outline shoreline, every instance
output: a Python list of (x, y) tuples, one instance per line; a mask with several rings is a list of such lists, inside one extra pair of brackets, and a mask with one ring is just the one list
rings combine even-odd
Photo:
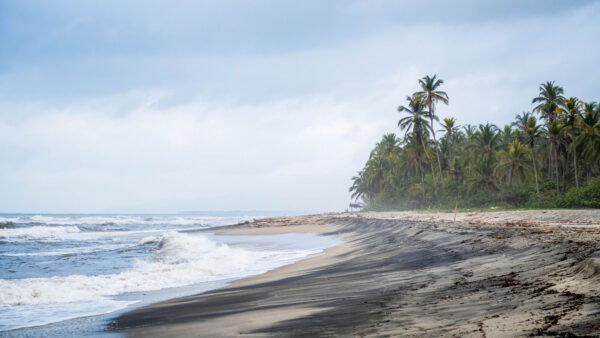
[(198, 295), (169, 300), (137, 309), (116, 318), (109, 329), (131, 336), (198, 335), (225, 336), (248, 334), (262, 336), (301, 335), (469, 335), (482, 336), (486, 334), (519, 335), (592, 334), (600, 331), (600, 287), (594, 287), (600, 279), (600, 259), (596, 253), (600, 245), (600, 210), (573, 211), (548, 210), (519, 212), (459, 213), (455, 224), (451, 213), (428, 214), (407, 212), (387, 213), (352, 213), (272, 218), (213, 230), (222, 235), (242, 235), (305, 232), (340, 236), (345, 241), (317, 255), (270, 271), (264, 274), (235, 281), (230, 285)]

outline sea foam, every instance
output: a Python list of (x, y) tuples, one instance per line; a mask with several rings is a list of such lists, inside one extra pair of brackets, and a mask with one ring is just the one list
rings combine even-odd
[(7, 239), (27, 237), (34, 238), (54, 238), (59, 237), (65, 234), (72, 233), (77, 233), (81, 231), (77, 226), (31, 226), (33, 227), (17, 228), (0, 228), (0, 239)]
[(247, 274), (257, 259), (266, 254), (235, 248), (216, 243), (203, 236), (198, 235), (194, 236), (173, 232), (168, 232), (156, 238), (157, 247), (154, 259), (136, 262), (132, 268), (119, 273), (91, 276), (78, 275), (60, 276), (45, 278), (8, 279), (0, 280), (0, 306), (41, 304), (88, 301), (129, 292), (157, 290), (163, 288), (233, 277)]

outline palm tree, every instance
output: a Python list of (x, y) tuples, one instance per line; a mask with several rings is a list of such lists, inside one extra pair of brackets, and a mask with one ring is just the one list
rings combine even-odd
[(485, 125), (481, 124), (479, 126), (477, 132), (474, 133), (472, 138), (473, 142), (472, 147), (476, 149), (474, 150), (483, 157), (492, 158), (492, 156), (499, 147), (500, 140), (497, 126), (493, 124), (487, 123)]
[(520, 129), (521, 130), (525, 130), (528, 124), (529, 120), (529, 118), (533, 115), (529, 112), (523, 112), (520, 116), (519, 114), (515, 115), (515, 120), (512, 124), (512, 126), (514, 126)]
[[(556, 117), (556, 111), (561, 102), (565, 99), (563, 96), (564, 90), (562, 87), (555, 85), (555, 81), (547, 81), (546, 83), (542, 83), (539, 87), (539, 95), (532, 100), (532, 104), (536, 104), (532, 111), (540, 113), (541, 117), (546, 120), (546, 126), (547, 130), (550, 130), (552, 124)], [(559, 144), (554, 140), (548, 150), (551, 158), (558, 153), (557, 149)], [(556, 178), (558, 182), (558, 168), (554, 168), (557, 176)], [(555, 164), (556, 166), (559, 160), (555, 157)]]
[(467, 182), (467, 194), (472, 196), (475, 191), (486, 191), (490, 192), (494, 194), (498, 193), (500, 189), (498, 188), (494, 174), (494, 167), (491, 158), (483, 158), (475, 167), (474, 171), (468, 179)]
[(459, 128), (456, 124), (456, 118), (444, 118), (442, 125), (443, 129), (439, 131), (444, 131), (448, 149), (448, 159), (449, 167), (452, 162), (453, 158), (453, 144), (455, 140), (457, 133), (459, 133)]
[(509, 145), (514, 139), (518, 138), (518, 136), (514, 129), (512, 129), (510, 125), (505, 125), (503, 129), (500, 131), (500, 135), (502, 139), (502, 144), (504, 144)]
[(434, 119), (439, 120), (435, 112), (435, 106), (438, 101), (440, 101), (445, 104), (448, 104), (449, 100), (447, 93), (437, 89), (445, 82), (441, 79), (437, 79), (437, 75), (432, 76), (434, 77), (426, 76), (419, 80), (420, 85), (422, 90), (413, 94), (414, 96), (424, 100), (427, 107), (430, 121), (430, 129), (433, 136), (437, 157), (438, 167), (442, 184), (443, 186), (443, 175), (441, 165), (439, 149), (433, 124)]
[(500, 150), (497, 154), (497, 158), (498, 162), (495, 169), (496, 171), (496, 175), (499, 179), (503, 179), (510, 186), (515, 185), (519, 186), (525, 183), (530, 174), (531, 169), (527, 152), (526, 146), (517, 140), (513, 140), (507, 150)]
[(572, 154), (576, 187), (579, 187), (577, 164), (577, 151), (575, 139), (577, 138), (578, 131), (576, 127), (576, 121), (580, 118), (582, 105), (581, 101), (575, 97), (571, 97), (562, 101), (561, 101), (557, 110), (563, 117), (565, 121), (565, 127), (563, 129), (570, 144), (570, 150)]
[(538, 125), (535, 117), (531, 116), (528, 120), (525, 128), (525, 132), (528, 138), (528, 144), (530, 149), (531, 155), (531, 161), (532, 161), (535, 178), (536, 188), (536, 192), (539, 193), (539, 188), (537, 170), (536, 160), (534, 152), (535, 140), (537, 138), (541, 135), (542, 131), (540, 125)]
[(351, 197), (353, 199), (356, 201), (359, 199), (363, 199), (364, 200), (367, 194), (367, 190), (365, 186), (364, 173), (364, 171), (359, 171), (357, 176), (353, 176), (352, 179), (352, 185), (349, 189), (349, 192), (352, 192)]
[[(411, 138), (420, 146), (418, 150), (423, 150), (429, 161), (431, 168), (434, 181), (434, 185), (436, 185), (433, 163), (429, 154), (425, 143), (425, 139), (428, 135), (429, 127), (425, 118), (425, 113), (424, 111), (425, 105), (424, 101), (417, 97), (406, 96), (408, 104), (407, 106), (399, 106), (397, 111), (406, 113), (408, 115), (400, 119), (397, 126), (402, 130), (406, 130), (406, 135), (411, 132)], [(422, 171), (421, 176), (423, 177), (424, 173)]]
[(468, 139), (469, 139), (473, 136), (477, 129), (477, 127), (473, 125), (469, 124), (465, 125), (463, 127), (464, 132)]
[(561, 103), (565, 99), (563, 96), (564, 90), (561, 86), (556, 86), (554, 81), (548, 81), (540, 85), (539, 90), (539, 95), (532, 100), (532, 104), (537, 104), (532, 110), (541, 114), (542, 118), (546, 119), (547, 123), (547, 126), (549, 126), (555, 118), (555, 113), (556, 109)]
[(586, 159), (585, 163), (588, 183), (590, 181), (593, 169), (593, 164), (598, 162), (600, 159), (600, 135), (600, 110), (595, 102), (585, 103), (583, 115), (578, 121), (576, 128), (579, 132), (575, 140), (576, 146), (583, 145), (583, 155)]
[(378, 148), (383, 152), (384, 156), (388, 158), (389, 160), (393, 160), (398, 155), (400, 141), (393, 132), (388, 134), (384, 135), (382, 139), (376, 146)]

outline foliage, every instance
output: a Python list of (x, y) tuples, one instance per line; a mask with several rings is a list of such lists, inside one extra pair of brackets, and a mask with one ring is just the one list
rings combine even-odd
[[(384, 135), (371, 152), (364, 168), (353, 178), (350, 190), (352, 198), (370, 210), (435, 208), (444, 209), (497, 207), (507, 208), (600, 207), (600, 107), (594, 102), (584, 102), (575, 97), (565, 97), (563, 88), (550, 81), (539, 86), (539, 95), (532, 100), (533, 111), (516, 115), (514, 122), (501, 128), (491, 123), (461, 126), (455, 117), (440, 118), (435, 109), (437, 103), (449, 104), (449, 95), (440, 89), (444, 81), (435, 75), (424, 77), (418, 81), (420, 91), (406, 97), (406, 103), (397, 109), (402, 115), (397, 124), (402, 133), (400, 137), (392, 133)], [(436, 128), (440, 134), (436, 137)]]
[(600, 208), (600, 177), (592, 178), (589, 184), (583, 187), (576, 187), (572, 188), (565, 193), (562, 197), (559, 202), (559, 207), (572, 208)]

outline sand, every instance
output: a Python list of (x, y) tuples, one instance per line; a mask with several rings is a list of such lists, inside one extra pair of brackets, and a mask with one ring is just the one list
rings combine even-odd
[(379, 213), (351, 213), (268, 219), (220, 229), (219, 234), (241, 235), (309, 232), (342, 237), (345, 243), (327, 250), (322, 254), (203, 294), (166, 301), (141, 308), (116, 318), (109, 329), (132, 336), (374, 336), (468, 336), (476, 337), (583, 335), (598, 335), (600, 327), (600, 210), (553, 210), (480, 213), (458, 213), (454, 222), (454, 213), (429, 214), (417, 212)]

